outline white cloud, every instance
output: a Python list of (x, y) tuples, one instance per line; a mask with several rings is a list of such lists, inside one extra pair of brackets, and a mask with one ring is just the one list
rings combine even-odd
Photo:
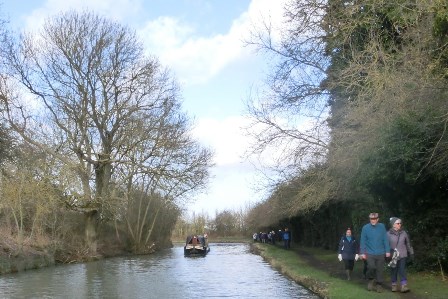
[[(271, 129), (262, 124), (253, 124), (251, 119), (245, 116), (229, 116), (223, 119), (205, 118), (199, 118), (193, 132), (194, 138), (215, 151), (214, 163), (219, 167), (228, 167), (235, 166), (239, 168), (245, 163), (251, 163), (257, 166), (264, 166), (271, 167), (280, 162), (287, 163), (291, 161), (281, 160), (286, 158), (288, 153), (299, 146), (300, 142), (297, 138), (292, 138), (277, 142), (274, 146), (267, 147), (263, 153), (253, 156), (247, 157), (250, 146), (256, 142), (247, 133), (256, 134)], [(298, 122), (294, 124), (288, 123), (286, 119), (277, 118), (276, 123), (282, 124), (290, 130), (308, 131), (314, 127), (314, 120), (310, 118), (303, 118)]]
[(242, 128), (248, 125), (248, 120), (241, 116), (234, 116), (221, 120), (206, 118), (200, 119), (193, 132), (195, 138), (207, 146), (211, 147), (215, 152), (214, 162), (218, 167), (232, 165), (241, 163), (244, 161), (243, 156), (250, 142)]
[[(293, 138), (277, 142), (274, 146), (269, 146), (261, 153), (252, 155), (248, 155), (248, 150), (255, 142), (253, 138), (247, 133), (256, 134), (270, 129), (263, 124), (253, 124), (249, 118), (244, 116), (230, 116), (221, 120), (220, 119), (204, 118), (199, 119), (193, 131), (194, 138), (206, 146), (209, 147), (215, 151), (214, 162), (217, 168), (225, 169), (235, 167), (233, 171), (241, 173), (246, 171), (250, 172), (254, 172), (256, 168), (273, 167), (285, 163), (289, 163), (288, 159), (288, 155), (293, 149), (298, 147), (300, 143), (297, 139)], [(289, 127), (291, 130), (298, 129), (302, 130), (311, 129), (312, 123), (312, 119), (303, 119), (301, 122), (297, 123), (295, 128)], [(277, 123), (282, 123), (287, 126), (286, 120), (277, 119)]]
[(196, 35), (193, 27), (182, 21), (167, 17), (161, 17), (155, 20), (147, 22), (139, 32), (144, 41), (146, 46), (150, 53), (159, 57), (164, 64), (169, 66), (174, 69), (181, 82), (187, 84), (203, 83), (216, 74), (229, 64), (248, 55), (250, 50), (244, 47), (244, 40), (247, 40), (248, 35), (254, 24), (258, 24), (264, 19), (271, 18), (273, 23), (277, 23), (281, 18), (283, 1), (259, 0), (253, 0), (249, 6), (249, 10), (241, 15), (238, 19), (234, 20), (231, 27), (227, 32), (207, 37), (201, 37)]
[[(244, 40), (247, 40), (248, 35), (254, 24), (259, 24), (261, 20), (269, 18), (275, 25), (281, 18), (283, 1), (261, 0), (253, 0), (247, 11), (233, 21), (228, 31), (208, 37), (198, 36), (193, 27), (187, 23), (169, 16), (162, 16), (154, 20), (150, 20), (137, 29), (149, 53), (160, 58), (163, 64), (175, 70), (176, 74), (182, 83), (187, 84), (203, 83), (219, 72), (229, 64), (250, 54), (251, 49), (244, 47)], [(40, 28), (46, 17), (71, 9), (78, 10), (88, 9), (116, 20), (122, 22), (137, 15), (143, 9), (142, 0), (48, 0), (40, 7), (25, 18), (25, 30)]]

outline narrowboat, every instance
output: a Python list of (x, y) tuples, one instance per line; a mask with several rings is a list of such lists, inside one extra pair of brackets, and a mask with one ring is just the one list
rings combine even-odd
[(187, 235), (186, 243), (184, 247), (184, 256), (205, 256), (210, 250), (208, 243), (208, 239), (207, 236), (201, 235), (189, 235), (188, 237)]

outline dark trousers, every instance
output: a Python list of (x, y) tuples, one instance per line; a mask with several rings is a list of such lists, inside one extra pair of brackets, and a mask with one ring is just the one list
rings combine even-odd
[(290, 239), (284, 239), (284, 248), (286, 249), (290, 248)]
[(367, 255), (367, 265), (368, 263), (367, 275), (368, 279), (375, 279), (378, 284), (382, 283), (384, 279), (384, 272), (385, 256), (383, 255)]
[(343, 259), (345, 260), (343, 260), (344, 262), (345, 270), (353, 270), (354, 266), (354, 260)]
[(364, 279), (367, 279), (367, 266), (368, 268), (367, 261), (365, 260), (363, 260), (363, 275)]
[(401, 281), (401, 285), (407, 284), (406, 271), (406, 257), (402, 258), (401, 258), (398, 260), (395, 268), (391, 268), (391, 278), (392, 284), (396, 284), (398, 277), (399, 274)]

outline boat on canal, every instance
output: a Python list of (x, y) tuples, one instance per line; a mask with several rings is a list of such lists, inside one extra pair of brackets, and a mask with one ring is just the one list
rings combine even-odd
[(186, 243), (184, 247), (184, 256), (205, 256), (210, 250), (208, 243), (208, 239), (206, 235), (189, 235), (188, 237), (187, 235)]

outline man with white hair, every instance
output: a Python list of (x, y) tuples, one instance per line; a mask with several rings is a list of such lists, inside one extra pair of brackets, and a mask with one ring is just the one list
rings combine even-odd
[(379, 223), (379, 217), (378, 213), (370, 213), (369, 218), (371, 222), (363, 226), (361, 234), (360, 248), (361, 258), (367, 261), (367, 277), (369, 280), (367, 289), (370, 291), (375, 290), (378, 292), (382, 292), (382, 285), (384, 278), (384, 271), (385, 257), (390, 257), (390, 247), (386, 229), (383, 223)]

